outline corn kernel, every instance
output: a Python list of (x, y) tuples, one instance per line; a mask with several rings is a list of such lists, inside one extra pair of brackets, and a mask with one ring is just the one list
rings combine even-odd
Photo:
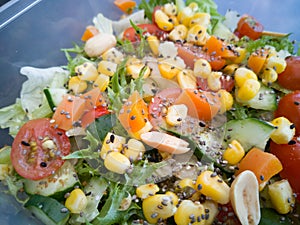
[(238, 89), (237, 94), (237, 98), (242, 101), (247, 101), (255, 97), (256, 95), (259, 91), (260, 87), (260, 83), (256, 80), (252, 79), (247, 79), (242, 86)]
[(171, 18), (169, 19), (171, 23), (172, 21), (172, 23), (174, 27), (179, 25), (180, 24), (178, 20), (177, 16), (173, 15), (169, 17)]
[(70, 78), (68, 84), (68, 88), (74, 92), (76, 94), (84, 92), (87, 88), (87, 82), (83, 80), (81, 80), (78, 76), (74, 76)]
[(198, 24), (197, 24), (193, 26), (188, 30), (187, 38), (187, 42), (192, 43), (198, 45), (204, 45), (206, 42), (207, 38), (207, 34), (206, 29), (205, 27)]
[(215, 202), (211, 200), (207, 200), (203, 203), (202, 204), (204, 207), (205, 212), (209, 215), (208, 218), (206, 217), (205, 225), (209, 225), (213, 224), (214, 220), (218, 214), (219, 212), (219, 205)]
[(186, 7), (184, 8), (180, 11), (178, 12), (178, 16), (177, 16), (179, 23), (185, 25), (187, 27), (189, 26), (190, 20), (194, 13), (192, 8), (190, 7)]
[(102, 147), (100, 153), (101, 158), (104, 159), (110, 151), (116, 151), (120, 152), (122, 150), (123, 146), (126, 142), (126, 138), (112, 133), (110, 132), (108, 132), (103, 142)]
[(124, 56), (122, 52), (117, 49), (113, 47), (113, 48), (110, 49), (103, 53), (101, 56), (103, 60), (108, 61), (119, 64), (120, 63), (121, 63), (124, 58)]
[[(150, 77), (149, 76), (151, 72), (150, 68), (147, 66), (143, 64), (133, 64), (131, 65), (126, 66), (127, 72), (133, 79), (137, 79), (140, 75), (144, 78)], [(140, 74), (142, 71), (145, 66), (145, 70), (143, 74)]]
[(164, 194), (156, 194), (156, 195), (148, 197), (149, 198), (144, 199), (142, 203), (142, 207), (143, 213), (147, 221), (152, 224), (157, 224), (159, 220), (164, 220), (168, 218), (173, 216), (176, 210), (176, 208), (172, 200), (172, 197), (168, 195)]
[(179, 84), (179, 85), (182, 89), (189, 88), (196, 88), (197, 86), (196, 78), (193, 74), (193, 71), (187, 70), (181, 70), (177, 75), (177, 80)]
[[(187, 225), (191, 224), (204, 225), (205, 223), (205, 218), (203, 219), (202, 215), (205, 215), (205, 210), (203, 205), (199, 202), (196, 203), (190, 200), (183, 200), (180, 204), (177, 210), (174, 215), (174, 219), (176, 224), (179, 225)], [(200, 221), (196, 218), (201, 218), (201, 220)]]
[(243, 67), (236, 69), (235, 73), (234, 74), (234, 78), (236, 83), (238, 87), (241, 87), (247, 80), (251, 79), (256, 80), (258, 79), (256, 74), (251, 70)]
[(188, 31), (188, 30), (185, 25), (181, 24), (180, 24), (176, 26), (175, 26), (173, 30), (169, 33), (169, 39), (175, 42), (178, 41), (182, 41), (182, 42), (186, 39)]
[(173, 29), (174, 26), (172, 22), (170, 22), (168, 15), (161, 10), (156, 10), (154, 14), (155, 21), (159, 28), (165, 31), (169, 31)]
[(269, 57), (268, 57), (266, 61), (265, 67), (268, 68), (273, 68), (278, 74), (282, 73), (285, 69), (287, 64), (286, 63), (285, 59), (283, 58), (279, 58), (281, 57), (275, 56), (274, 55)]
[(199, 12), (197, 13), (196, 13), (192, 16), (190, 20), (189, 25), (191, 27), (197, 24), (202, 25), (200, 26), (208, 27), (210, 23), (210, 14), (206, 13)]
[(186, 187), (190, 187), (194, 189), (195, 189), (195, 185), (194, 181), (190, 178), (184, 178), (180, 180), (179, 180), (178, 184), (175, 186), (178, 187), (180, 189), (182, 189)]
[(110, 80), (109, 76), (108, 76), (104, 74), (99, 74), (95, 81), (94, 80), (93, 87), (96, 88), (96, 87), (100, 89), (101, 92), (104, 92), (108, 86)]
[(272, 68), (265, 68), (263, 71), (262, 76), (261, 74), (262, 82), (263, 84), (268, 85), (275, 82), (277, 80), (278, 76), (277, 72)]
[(66, 200), (65, 203), (66, 208), (68, 208), (69, 209), (71, 213), (79, 213), (86, 208), (88, 201), (87, 203), (87, 198), (83, 191), (80, 189), (74, 189), (70, 194)]
[(277, 117), (279, 118), (275, 118), (271, 123), (278, 129), (276, 129), (272, 132), (270, 138), (271, 136), (272, 141), (273, 141), (278, 144), (286, 144), (293, 139), (293, 138), (295, 134), (295, 128), (294, 124), (290, 122), (287, 118), (283, 117)]
[(218, 91), (218, 93), (220, 96), (220, 104), (221, 102), (220, 112), (221, 114), (231, 109), (233, 105), (234, 99), (233, 101), (233, 97), (230, 92), (227, 91), (223, 89), (222, 89)]
[(93, 81), (97, 78), (98, 74), (97, 69), (94, 65), (94, 64), (90, 62), (86, 62), (80, 65), (75, 67), (75, 72), (81, 80), (92, 81)]
[(237, 64), (230, 64), (226, 66), (224, 66), (226, 67), (222, 70), (224, 74), (230, 75), (234, 75), (235, 71), (239, 68), (239, 65)]
[(245, 155), (245, 151), (241, 144), (236, 140), (233, 140), (228, 146), (226, 150), (225, 150), (223, 154), (223, 158), (230, 164), (232, 165), (236, 165), (244, 156)]
[(128, 158), (121, 153), (120, 152), (112, 151), (107, 154), (104, 160), (104, 166), (109, 170), (115, 173), (122, 174), (126, 173), (126, 172), (130, 167), (131, 164)]
[(273, 206), (278, 213), (282, 214), (286, 214), (292, 211), (293, 207), (292, 207), (295, 203), (295, 197), (294, 197), (292, 189), (288, 181), (289, 180), (281, 180), (273, 183), (268, 186), (268, 192)]
[(166, 3), (163, 7), (163, 11), (169, 16), (173, 16), (177, 15), (177, 8), (175, 4), (173, 3)]
[(113, 62), (104, 60), (103, 60), (98, 63), (98, 72), (109, 76), (113, 76), (117, 69), (117, 64)]
[(208, 86), (212, 91), (219, 91), (217, 90), (221, 89), (221, 81), (220, 79), (222, 75), (222, 72), (218, 72), (214, 71), (208, 76), (207, 80)]
[(238, 57), (234, 58), (232, 62), (236, 64), (238, 64), (242, 63), (245, 58), (246, 58), (246, 54), (247, 52), (246, 48), (240, 47), (236, 47), (234, 50), (237, 56)]
[(194, 66), (194, 70), (193, 68), (194, 74), (196, 77), (200, 77), (205, 79), (208, 78), (212, 71), (210, 63), (205, 59), (199, 59), (195, 61)]
[(182, 104), (178, 105), (173, 105), (169, 107), (168, 108), (166, 117), (166, 121), (169, 125), (173, 126), (180, 125), (184, 120), (187, 116), (188, 109), (186, 105)]
[(142, 198), (140, 199), (144, 199), (150, 196), (152, 196), (156, 194), (159, 190), (159, 187), (155, 184), (151, 183), (149, 184), (145, 184), (140, 186), (136, 188), (136, 193), (137, 197)]
[(147, 37), (147, 41), (152, 52), (155, 56), (158, 56), (159, 54), (159, 46), (160, 42), (156, 36), (152, 35), (151, 35)]
[(230, 188), (227, 183), (226, 183), (214, 172), (210, 171), (206, 170), (208, 171), (201, 172), (201, 173), (197, 178), (196, 184), (197, 190), (206, 196), (210, 198), (218, 203), (223, 204), (227, 204), (229, 201)]
[(134, 139), (129, 139), (129, 140), (125, 149), (124, 150), (124, 155), (131, 161), (135, 161), (142, 157), (144, 153), (146, 150), (144, 145), (141, 141)]
[(180, 69), (171, 64), (163, 62), (161, 63), (159, 63), (158, 66), (161, 76), (167, 79), (172, 79), (177, 76), (177, 75), (180, 71)]

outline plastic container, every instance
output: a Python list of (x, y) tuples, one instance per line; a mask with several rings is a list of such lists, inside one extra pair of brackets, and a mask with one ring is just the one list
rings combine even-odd
[[(44, 0), (12, 0), (0, 8), (0, 75), (1, 79), (0, 86), (0, 107), (14, 103), (20, 92), (21, 86), (25, 79), (23, 76), (19, 75), (19, 71), (22, 66), (47, 67), (67, 64), (64, 54), (59, 49), (72, 47), (73, 42), (80, 43), (80, 37), (86, 25), (91, 24), (92, 18), (100, 12), (112, 19), (118, 19), (121, 13), (113, 4), (113, 0), (52, 0), (48, 1)], [(255, 16), (258, 20), (264, 24), (266, 30), (288, 33), (292, 32), (292, 39), (300, 40), (300, 34), (299, 25), (300, 17), (297, 11), (300, 7), (300, 0), (291, 0), (283, 2), (282, 0), (216, 0), (219, 6), (219, 12), (223, 14), (229, 9), (235, 10), (242, 14), (247, 13)], [(0, 194), (0, 225), (20, 224), (37, 224), (34, 220), (30, 219), (26, 211), (20, 209), (19, 204), (11, 198), (3, 194)], [(12, 140), (8, 135), (6, 130), (0, 130), (0, 148), (7, 144), (11, 144)]]

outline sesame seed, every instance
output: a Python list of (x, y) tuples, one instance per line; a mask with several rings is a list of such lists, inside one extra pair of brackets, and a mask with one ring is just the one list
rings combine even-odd
[(263, 181), (264, 181), (264, 176), (262, 175), (260, 175), (260, 180)]
[(294, 140), (290, 140), (288, 143), (288, 145), (292, 145), (296, 144), (296, 141)]

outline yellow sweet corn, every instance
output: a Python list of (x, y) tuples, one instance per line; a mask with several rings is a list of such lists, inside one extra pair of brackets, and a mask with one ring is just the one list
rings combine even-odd
[(113, 62), (118, 64), (121, 63), (124, 58), (124, 56), (122, 52), (117, 49), (113, 47), (113, 48), (110, 49), (103, 53), (101, 56), (103, 60)]
[(193, 9), (190, 7), (185, 7), (180, 11), (179, 11), (177, 16), (179, 23), (185, 25), (187, 27), (188, 27), (191, 19), (194, 13)]
[(282, 73), (285, 69), (287, 64), (286, 63), (285, 59), (274, 55), (273, 55), (269, 57), (268, 57), (265, 64), (265, 68), (273, 68), (278, 74)]
[(163, 7), (163, 11), (169, 16), (176, 16), (177, 14), (177, 6), (173, 3), (166, 3)]
[(245, 155), (245, 151), (241, 144), (236, 140), (233, 140), (228, 146), (224, 152), (223, 154), (223, 158), (230, 164), (232, 165), (236, 165), (244, 156)]
[(193, 26), (188, 30), (187, 38), (187, 42), (198, 45), (203, 45), (205, 44), (207, 39), (207, 35), (206, 28), (204, 26), (197, 24)]
[(164, 220), (168, 218), (173, 216), (176, 210), (176, 208), (172, 200), (172, 197), (168, 195), (164, 194), (156, 194), (153, 196), (151, 196), (143, 200), (142, 205), (142, 207), (143, 213), (147, 221), (151, 224), (157, 224), (158, 222), (159, 221)]
[(100, 89), (101, 92), (105, 91), (108, 86), (110, 79), (110, 77), (104, 74), (99, 74), (95, 81), (94, 80), (93, 87), (96, 88), (96, 87)]
[(224, 66), (226, 67), (222, 70), (224, 74), (230, 75), (234, 75), (235, 71), (239, 68), (239, 65), (237, 64), (230, 64), (226, 66)]
[(251, 70), (243, 67), (239, 67), (241, 68), (236, 69), (234, 74), (234, 78), (237, 86), (240, 87), (248, 80), (250, 79), (254, 80), (258, 80), (257, 75)]
[(205, 210), (203, 205), (199, 202), (194, 202), (190, 200), (183, 200), (180, 204), (177, 210), (174, 215), (174, 219), (176, 224), (179, 225), (187, 225), (192, 224), (201, 225), (205, 225), (205, 218), (206, 220), (205, 214)]
[(152, 183), (150, 183), (148, 184), (140, 185), (140, 186), (136, 188), (136, 193), (137, 197), (142, 198), (140, 199), (144, 199), (150, 196), (154, 196), (159, 190), (159, 188), (156, 184)]
[(74, 76), (70, 78), (68, 84), (68, 88), (74, 92), (76, 94), (84, 92), (87, 88), (87, 82), (83, 80), (81, 80), (78, 76)]
[(147, 37), (147, 41), (152, 52), (155, 56), (158, 56), (159, 54), (159, 46), (160, 42), (156, 36), (155, 35), (151, 35)]
[(169, 125), (173, 126), (180, 125), (182, 122), (187, 116), (188, 109), (186, 105), (182, 104), (178, 105), (171, 105), (167, 110), (166, 121)]
[(106, 159), (105, 158), (110, 151), (116, 151), (120, 152), (123, 148), (123, 146), (126, 142), (126, 138), (112, 133), (110, 132), (108, 132), (103, 142), (102, 147), (100, 152), (100, 156), (102, 159)]
[(192, 9), (193, 13), (197, 12), (199, 8), (198, 4), (195, 2), (191, 2), (188, 6), (188, 8)]
[(237, 98), (242, 101), (247, 101), (253, 98), (258, 93), (260, 88), (260, 84), (259, 81), (252, 79), (247, 79), (243, 84), (237, 91)]
[(195, 88), (197, 87), (196, 78), (193, 74), (193, 71), (189, 70), (181, 70), (177, 75), (177, 80), (179, 84), (179, 85), (182, 89), (187, 88)]
[(270, 136), (272, 140), (273, 141), (278, 144), (286, 144), (293, 139), (293, 138), (295, 134), (295, 128), (294, 124), (290, 122), (287, 118), (283, 117), (280, 117), (276, 118), (271, 122), (276, 128), (271, 134)]
[(97, 78), (98, 74), (97, 69), (93, 63), (89, 62), (86, 62), (80, 65), (75, 67), (75, 72), (81, 80), (92, 81), (93, 81)]
[(194, 189), (195, 189), (195, 185), (194, 181), (190, 178), (184, 178), (180, 180), (179, 181), (176, 186), (177, 188), (182, 189), (186, 187), (190, 187)]
[(159, 28), (165, 31), (169, 31), (173, 29), (174, 26), (168, 15), (161, 10), (160, 9), (155, 11), (154, 16), (155, 21)]
[(194, 64), (194, 68), (193, 70), (194, 74), (196, 77), (200, 77), (205, 79), (208, 78), (212, 71), (210, 63), (205, 59), (199, 59), (197, 60), (196, 60)]
[(158, 64), (158, 68), (160, 72), (161, 76), (167, 79), (171, 79), (175, 78), (180, 71), (181, 70), (177, 67), (169, 63), (165, 62), (161, 62)]
[[(151, 72), (150, 68), (147, 66), (143, 64), (133, 64), (131, 65), (127, 65), (126, 68), (127, 72), (133, 79), (137, 79), (140, 75), (144, 78), (150, 77), (149, 76)], [(145, 66), (145, 70), (143, 74), (140, 74), (142, 70)]]
[(70, 194), (66, 200), (65, 202), (65, 206), (71, 213), (75, 213), (78, 214), (83, 210), (86, 208), (87, 204), (88, 203), (87, 198), (83, 191), (80, 189), (74, 189)]
[(277, 72), (272, 68), (265, 68), (263, 71), (262, 75), (261, 73), (262, 83), (266, 85), (267, 85), (271, 84), (277, 80), (278, 76)]
[(169, 17), (171, 18), (169, 19), (171, 23), (172, 21), (172, 23), (174, 27), (180, 24), (178, 20), (177, 16), (173, 15)]
[(233, 105), (234, 99), (233, 101), (233, 97), (230, 92), (227, 91), (223, 89), (222, 89), (218, 91), (218, 93), (220, 97), (221, 106), (220, 109), (220, 113), (223, 113), (231, 109)]
[(108, 152), (104, 160), (104, 165), (106, 168), (107, 169), (115, 173), (122, 174), (126, 173), (126, 171), (130, 168), (131, 164), (128, 158), (121, 153), (117, 151)]
[(144, 153), (146, 150), (144, 144), (140, 141), (132, 138), (130, 139), (129, 139), (125, 148), (124, 149), (124, 155), (131, 161), (135, 161), (142, 157)]
[(247, 54), (246, 48), (242, 47), (236, 47), (234, 50), (237, 56), (237, 57), (232, 60), (232, 63), (237, 64), (239, 64), (243, 62), (243, 61), (246, 57), (246, 52)]
[(208, 215), (207, 217), (206, 215), (205, 225), (209, 225), (213, 224), (215, 217), (218, 215), (219, 211), (219, 205), (215, 202), (211, 200), (207, 200), (201, 204), (203, 205), (205, 211), (205, 215), (209, 214)]
[(292, 189), (288, 181), (289, 180), (283, 180), (277, 181), (273, 183), (268, 186), (268, 192), (273, 206), (278, 213), (282, 214), (286, 214), (292, 211), (293, 207), (295, 203), (295, 197), (294, 197)]
[(213, 91), (217, 91), (221, 89), (221, 81), (220, 79), (222, 75), (222, 72), (212, 71), (214, 72), (211, 72), (207, 79), (207, 83), (209, 88)]
[(202, 25), (200, 26), (208, 27), (210, 23), (210, 18), (211, 20), (210, 14), (201, 12), (198, 12), (194, 14), (191, 18), (189, 23), (189, 27), (191, 27), (197, 24)]
[(171, 191), (167, 191), (165, 194), (169, 196), (170, 196), (172, 201), (175, 206), (179, 203), (179, 198), (175, 193)]
[(224, 182), (220, 176), (219, 176), (214, 172), (206, 170), (206, 171), (201, 172), (199, 176), (197, 177), (196, 184), (197, 190), (204, 195), (221, 204), (226, 204), (229, 202), (230, 188), (227, 183)]
[(178, 24), (180, 25), (175, 26), (173, 30), (169, 33), (169, 36), (168, 36), (170, 40), (175, 41), (173, 42), (179, 41), (183, 42), (186, 38), (187, 36), (188, 30), (186, 26), (182, 24)]
[(109, 76), (113, 76), (117, 69), (117, 63), (116, 63), (109, 61), (103, 60), (98, 63), (98, 72)]

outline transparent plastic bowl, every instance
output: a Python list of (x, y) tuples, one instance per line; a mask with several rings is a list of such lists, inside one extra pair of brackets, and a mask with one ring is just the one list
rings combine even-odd
[[(19, 71), (22, 66), (47, 67), (67, 64), (64, 54), (59, 49), (72, 47), (73, 42), (80, 43), (80, 37), (86, 25), (91, 24), (92, 19), (97, 13), (101, 12), (108, 17), (115, 20), (119, 17), (121, 13), (113, 4), (113, 0), (16, 0), (12, 0), (0, 8), (0, 75), (1, 79), (0, 86), (0, 107), (12, 104), (19, 95), (20, 90), (25, 78), (19, 75)], [(300, 32), (299, 25), (300, 17), (299, 12), (300, 4), (300, 0), (291, 0), (287, 1), (277, 0), (215, 0), (219, 6), (219, 12), (223, 14), (229, 9), (235, 10), (242, 14), (247, 13), (257, 18), (260, 22), (264, 24), (266, 30), (287, 33), (292, 33), (291, 38), (296, 40), (300, 40)], [(19, 204), (7, 195), (0, 194), (0, 225), (13, 224), (39, 224), (34, 219), (30, 218), (28, 212), (22, 209)], [(11, 144), (12, 140), (9, 136), (7, 130), (0, 130), (0, 148), (7, 144)]]

